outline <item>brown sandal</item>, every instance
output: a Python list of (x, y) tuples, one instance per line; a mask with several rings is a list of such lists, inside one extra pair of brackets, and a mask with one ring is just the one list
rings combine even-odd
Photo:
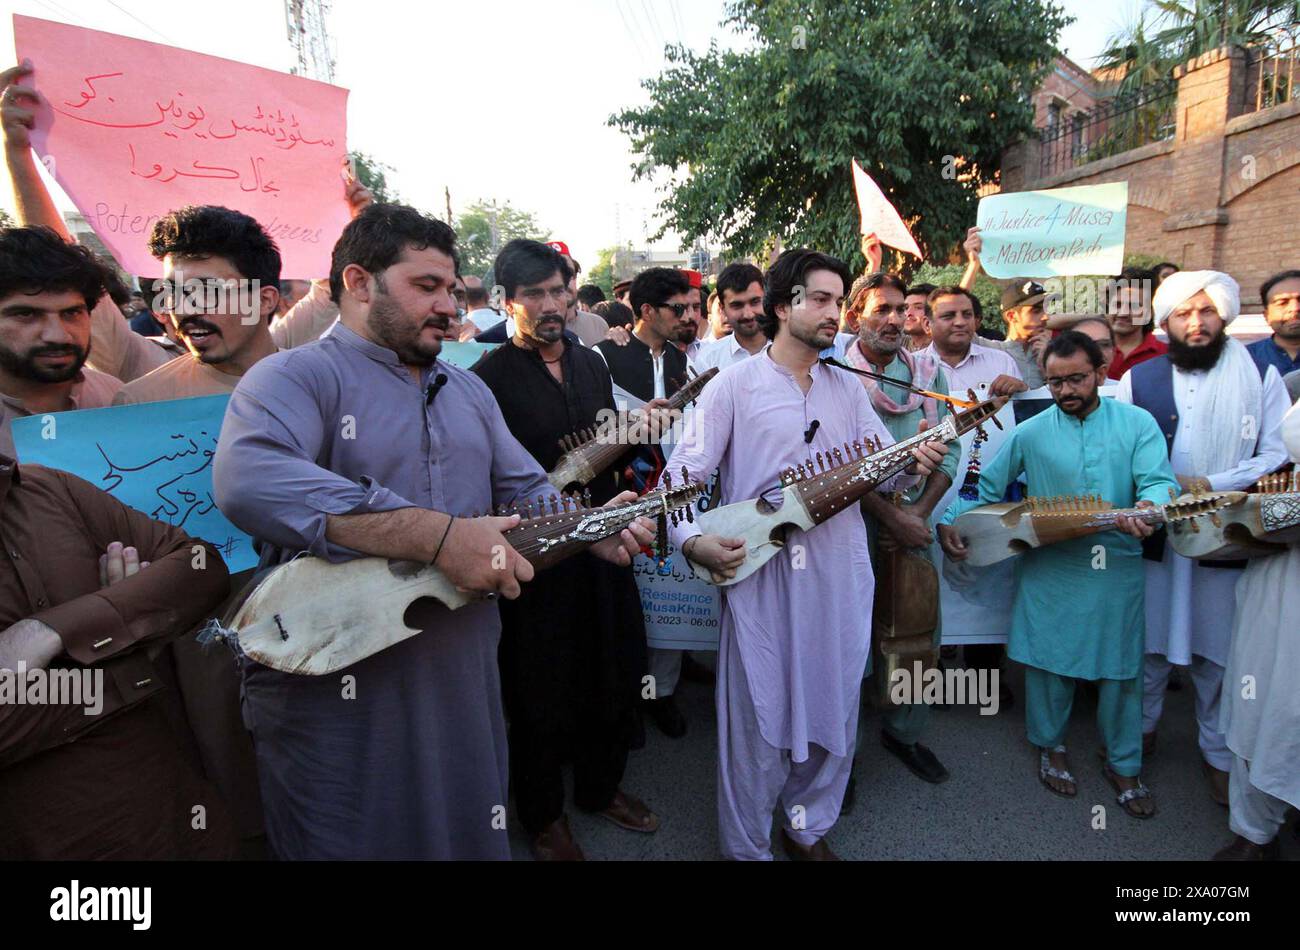
[(616, 792), (609, 806), (597, 814), (621, 828), (635, 832), (648, 834), (656, 832), (661, 821), (644, 802), (621, 791)]

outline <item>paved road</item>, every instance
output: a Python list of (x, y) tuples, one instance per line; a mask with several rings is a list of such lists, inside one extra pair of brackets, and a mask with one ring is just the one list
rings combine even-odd
[[(1070, 801), (1050, 794), (1037, 780), (1037, 755), (1026, 740), (1022, 704), (986, 718), (971, 706), (936, 711), (926, 743), (949, 769), (952, 778), (938, 787), (920, 781), (884, 750), (879, 743), (879, 714), (870, 710), (857, 766), (857, 804), (852, 814), (842, 817), (827, 840), (842, 858), (860, 860), (1205, 860), (1230, 840), (1226, 810), (1211, 802), (1198, 764), (1191, 685), (1168, 695), (1157, 755), (1145, 766), (1143, 778), (1156, 796), (1159, 812), (1143, 822), (1125, 815), (1100, 773), (1094, 703), (1079, 693), (1067, 740), (1079, 789), (1078, 797)], [(645, 799), (663, 820), (659, 832), (648, 836), (624, 831), (600, 819), (570, 810), (570, 821), (588, 859), (641, 860), (718, 860), (715, 803), (716, 737), (711, 687), (683, 682), (678, 698), (691, 726), (686, 738), (671, 741), (647, 723), (647, 747), (631, 755), (623, 787)], [(512, 812), (512, 845), (516, 859), (530, 860), (526, 842)], [(1300, 859), (1300, 848), (1287, 830), (1283, 834), (1285, 858)], [(1093, 830), (1093, 806), (1106, 806), (1106, 828)], [(1022, 678), (1017, 667), (1008, 680), (1019, 698)]]

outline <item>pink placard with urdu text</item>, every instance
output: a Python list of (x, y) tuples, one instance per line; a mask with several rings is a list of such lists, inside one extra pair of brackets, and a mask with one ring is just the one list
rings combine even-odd
[(15, 14), (14, 30), (18, 59), (31, 59), (35, 72), (29, 79), (49, 102), (39, 109), (33, 143), (36, 153), (122, 266), (133, 275), (154, 275), (161, 269), (145, 247), (152, 224), (163, 214), (188, 204), (212, 204), (239, 210), (257, 219), (279, 245), (286, 280), (327, 276), (332, 247), (350, 218), (340, 174), (346, 157), (346, 90), (316, 81), (162, 45)]

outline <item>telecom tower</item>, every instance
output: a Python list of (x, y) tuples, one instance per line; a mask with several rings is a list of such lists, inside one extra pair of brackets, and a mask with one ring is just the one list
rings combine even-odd
[(288, 38), (295, 51), (297, 63), (290, 71), (294, 74), (329, 83), (334, 83), (334, 61), (330, 51), (330, 44), (326, 24), (326, 17), (330, 8), (329, 0), (285, 0), (286, 21)]

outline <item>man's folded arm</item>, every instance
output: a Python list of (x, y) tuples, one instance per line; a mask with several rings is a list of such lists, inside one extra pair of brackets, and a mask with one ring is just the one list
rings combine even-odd
[(137, 549), (141, 562), (150, 561), (148, 568), (111, 585), (42, 611), (32, 617), (58, 633), (66, 653), (81, 664), (93, 664), (122, 653), (147, 640), (165, 639), (181, 634), (206, 617), (229, 593), (229, 573), (224, 561), (211, 544), (191, 537), (179, 529), (152, 519), (75, 476), (58, 471), (68, 493), (69, 503), (79, 512), (90, 533), (92, 544), (102, 553), (114, 540)]

